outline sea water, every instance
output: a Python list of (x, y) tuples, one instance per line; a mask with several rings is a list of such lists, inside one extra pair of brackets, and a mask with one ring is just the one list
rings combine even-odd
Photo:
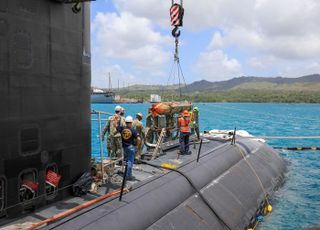
[[(261, 136), (320, 136), (320, 104), (273, 104), (265, 103), (261, 104), (247, 103), (200, 103), (194, 104), (200, 108), (200, 127), (202, 131), (214, 129), (232, 129), (245, 130), (254, 135)], [(265, 217), (264, 222), (259, 225), (259, 229), (301, 229), (313, 226), (320, 226), (320, 151), (291, 151), (279, 150), (280, 155), (286, 160), (288, 167), (284, 184), (274, 195), (272, 199), (273, 211), (269, 216)], [(273, 146), (320, 146), (320, 139), (281, 140), (267, 140), (267, 143)], [(92, 121), (92, 151), (93, 157), (99, 159), (100, 153), (98, 128), (97, 121)], [(149, 104), (132, 104), (130, 105), (122, 105), (126, 110), (126, 115), (134, 116), (138, 112), (143, 113), (145, 118)], [(115, 105), (92, 105), (92, 109), (99, 111), (103, 111), (113, 113)], [(102, 126), (106, 123), (107, 115), (101, 116), (104, 120)], [(107, 155), (104, 142), (103, 147), (105, 156)], [(95, 115), (91, 118), (98, 118)]]

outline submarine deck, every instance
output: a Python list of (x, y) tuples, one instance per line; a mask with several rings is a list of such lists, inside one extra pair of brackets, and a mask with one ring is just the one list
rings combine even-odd
[[(89, 193), (80, 197), (70, 197), (63, 200), (52, 203), (16, 219), (4, 219), (2, 225), (0, 219), (0, 229), (25, 229), (29, 227), (33, 224), (51, 217), (55, 215), (73, 208), (86, 202), (94, 199), (100, 196), (111, 192), (121, 187), (121, 183), (110, 183), (103, 184), (99, 189), (97, 194)], [(178, 160), (177, 157), (178, 147), (177, 143), (173, 143), (174, 147), (164, 151), (159, 155), (157, 159), (148, 161), (153, 164), (160, 165), (165, 163), (179, 166), (191, 161), (195, 161), (196, 160), (199, 148), (199, 142), (195, 142), (193, 137), (190, 144), (190, 154), (184, 155), (180, 155)], [(137, 178), (133, 181), (127, 181), (126, 183), (127, 187), (131, 187), (132, 189), (143, 186), (143, 184), (167, 172), (166, 170), (162, 170), (145, 164), (135, 164), (133, 170), (133, 175)], [(224, 141), (208, 140), (204, 140), (201, 149), (201, 153), (211, 151), (225, 143)], [(65, 218), (60, 221), (66, 221), (78, 215), (82, 212), (100, 205), (101, 201), (99, 204), (93, 206), (78, 212)], [(112, 197), (101, 202), (105, 204), (106, 201), (116, 199)], [(49, 229), (53, 228), (56, 224), (54, 223), (48, 226)]]

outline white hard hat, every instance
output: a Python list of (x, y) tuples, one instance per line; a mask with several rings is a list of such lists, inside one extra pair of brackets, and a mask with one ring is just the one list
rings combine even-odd
[(120, 106), (116, 106), (115, 109), (116, 113), (117, 112), (121, 111), (122, 107)]
[(132, 116), (128, 116), (125, 118), (125, 122), (128, 123), (132, 123), (133, 121), (133, 120)]

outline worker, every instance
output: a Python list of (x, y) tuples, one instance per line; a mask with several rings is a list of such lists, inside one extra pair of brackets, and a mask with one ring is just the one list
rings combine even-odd
[(114, 160), (119, 159), (123, 156), (122, 151), (123, 153), (121, 142), (121, 135), (117, 130), (114, 124), (115, 122), (119, 123), (121, 122), (121, 118), (120, 114), (121, 110), (121, 106), (116, 106), (115, 109), (115, 114), (110, 117), (108, 121), (101, 134), (101, 141), (103, 141), (106, 134), (108, 131), (107, 140), (107, 147), (108, 153), (110, 158)]
[(153, 143), (154, 137), (154, 133), (155, 125), (154, 118), (152, 113), (152, 109), (150, 107), (148, 110), (148, 114), (146, 118), (146, 127), (150, 128), (151, 131), (148, 132), (148, 136), (147, 136), (145, 141), (147, 141), (149, 143)]
[(198, 107), (194, 107), (192, 111), (190, 113), (191, 119), (190, 117), (190, 122), (191, 132), (192, 134), (196, 133), (198, 141), (199, 140), (200, 140), (199, 122), (199, 109)]
[(133, 127), (138, 133), (140, 137), (141, 141), (140, 140), (140, 145), (137, 146), (137, 153), (135, 157), (135, 159), (139, 162), (141, 160), (141, 156), (144, 144), (144, 132), (143, 134), (144, 129), (142, 121), (143, 117), (142, 113), (137, 113), (136, 116), (136, 120), (133, 121)]
[(132, 127), (133, 119), (131, 116), (125, 117), (125, 121), (126, 125), (125, 126), (121, 126), (116, 122), (114, 123), (117, 128), (117, 129), (121, 134), (122, 142), (122, 146), (124, 150), (124, 161), (126, 162), (127, 166), (127, 175), (126, 175), (128, 180), (132, 180), (136, 179), (132, 176), (132, 170), (135, 156), (137, 148), (140, 144), (141, 140), (139, 135), (137, 131)]
[(122, 106), (121, 109), (120, 113), (121, 119), (121, 126), (125, 126), (125, 110)]
[(180, 146), (180, 153), (181, 155), (188, 154), (189, 152), (189, 145), (190, 127), (189, 128), (190, 121), (190, 113), (186, 110), (182, 112), (182, 117), (178, 118), (178, 127), (180, 131), (180, 136), (179, 140)]

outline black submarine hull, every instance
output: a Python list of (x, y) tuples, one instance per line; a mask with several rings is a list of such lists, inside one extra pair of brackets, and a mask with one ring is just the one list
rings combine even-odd
[[(133, 230), (148, 229), (158, 230), (172, 229), (246, 229), (255, 224), (257, 215), (261, 213), (266, 204), (264, 189), (268, 198), (282, 184), (285, 168), (285, 162), (271, 147), (261, 142), (247, 139), (237, 140), (236, 145), (224, 144), (202, 154), (199, 163), (194, 160), (187, 162), (178, 169), (188, 176), (205, 198), (214, 212), (204, 202), (192, 187), (186, 178), (175, 172), (170, 172), (152, 179), (139, 186), (124, 196), (121, 203), (117, 198), (106, 202), (101, 202), (94, 207), (49, 226), (45, 229), (111, 229), (124, 230), (129, 229)], [(255, 174), (249, 164), (254, 168)], [(258, 177), (262, 184), (258, 182)]]
[[(91, 139), (90, 102), (91, 65), (90, 50), (90, 9), (87, 3), (81, 4), (83, 10), (77, 14), (72, 13), (72, 5), (63, 3), (63, 1), (45, 0), (0, 0), (0, 7), (0, 123), (0, 216), (11, 217), (22, 213), (27, 209), (38, 207), (66, 196), (70, 190), (64, 189), (59, 192), (45, 183), (46, 174), (49, 169), (61, 175), (58, 190), (71, 184), (90, 166)], [(25, 194), (21, 187), (25, 180), (31, 180), (34, 184), (38, 184), (34, 197)]]

